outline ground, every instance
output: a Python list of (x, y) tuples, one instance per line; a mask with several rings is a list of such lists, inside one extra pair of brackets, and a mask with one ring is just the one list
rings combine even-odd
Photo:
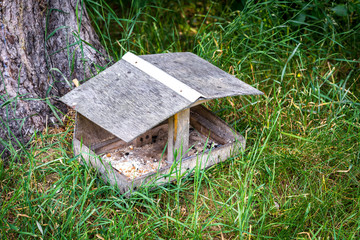
[(114, 59), (118, 59), (128, 50), (141, 54), (175, 51), (191, 51), (264, 92), (265, 96), (231, 97), (212, 101), (207, 106), (247, 138), (247, 150), (205, 171), (194, 169), (194, 174), (154, 189), (145, 188), (128, 198), (121, 196), (117, 189), (104, 183), (91, 168), (81, 165), (73, 154), (71, 143), (74, 118), (70, 115), (65, 117), (65, 125), (57, 128), (48, 128), (34, 136), (29, 148), (14, 152), (10, 162), (0, 162), (1, 211), (0, 235), (10, 238), (95, 238), (100, 239), (121, 238), (226, 239), (261, 239), (267, 237), (282, 239), (355, 239), (360, 237), (360, 186), (360, 127), (359, 36), (359, 4), (354, 1), (340, 1), (336, 3), (320, 3), (313, 1), (308, 5), (299, 0), (290, 4), (273, 1), (263, 4), (250, 1), (244, 7), (226, 2), (218, 4), (205, 1), (195, 4), (190, 1), (153, 2), (143, 5), (134, 1), (131, 6), (101, 1), (95, 2), (87, 0), (87, 6), (103, 44)]

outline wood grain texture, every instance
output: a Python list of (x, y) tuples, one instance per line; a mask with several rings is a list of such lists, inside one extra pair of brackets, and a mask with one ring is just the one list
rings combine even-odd
[(114, 135), (127, 142), (144, 133), (175, 114), (192, 103), (187, 100), (156, 80), (133, 66), (124, 60), (121, 60), (95, 77), (64, 96), (61, 100), (89, 119)]
[[(105, 66), (112, 61), (108, 56), (97, 35), (92, 27), (88, 14), (85, 7), (84, 1), (64, 0), (48, 0), (48, 7), (49, 11), (48, 20), (48, 34), (53, 33), (53, 36), (47, 38), (46, 45), (46, 55), (49, 68), (58, 68), (64, 75), (71, 84), (73, 79), (77, 79), (81, 82), (94, 76), (97, 75), (99, 66)], [(53, 71), (52, 75), (56, 77), (54, 84), (61, 97), (71, 89), (58, 72)], [(68, 62), (71, 58), (71, 64)]]
[(171, 116), (168, 120), (168, 135), (167, 152), (167, 161), (169, 162), (173, 162), (174, 160), (174, 140), (173, 142), (174, 137), (175, 127), (174, 116)]
[(100, 158), (90, 149), (83, 144), (78, 139), (74, 138), (73, 141), (74, 152), (75, 156), (82, 156), (79, 159), (82, 164), (86, 164), (95, 168), (98, 172), (101, 178), (106, 182), (112, 185), (117, 186), (122, 193), (126, 192), (131, 188), (131, 184), (127, 181), (126, 177), (120, 174), (115, 170), (113, 168), (110, 164)]
[[(75, 154), (81, 154), (86, 162), (98, 169), (103, 179), (111, 184), (119, 187), (121, 193), (126, 193), (126, 196), (130, 196), (131, 192), (136, 190), (139, 186), (146, 185), (150, 187), (168, 183), (176, 179), (176, 176), (183, 175), (187, 172), (191, 172), (196, 167), (203, 169), (225, 160), (237, 153), (245, 148), (245, 138), (226, 125), (226, 123), (202, 106), (197, 106), (191, 109), (190, 115), (196, 118), (198, 125), (192, 127), (199, 131), (198, 127), (202, 128), (205, 133), (211, 132), (209, 140), (216, 140), (212, 138), (214, 136), (219, 139), (223, 145), (217, 147), (198, 154), (197, 156), (186, 157), (182, 158), (182, 161), (174, 161), (173, 167), (171, 164), (166, 167), (159, 169), (157, 173), (149, 173), (137, 178), (132, 181), (113, 169), (109, 164), (103, 162), (97, 158), (95, 153), (84, 145), (75, 137), (73, 141)], [(124, 145), (123, 141), (119, 140), (118, 142), (110, 144), (96, 151), (97, 154), (102, 153), (104, 149), (109, 150), (117, 146), (117, 144)], [(172, 120), (167, 125), (175, 124), (174, 120)], [(164, 124), (158, 126), (158, 128), (164, 127)], [(171, 125), (167, 127), (171, 130)], [(174, 134), (174, 130), (169, 132)], [(132, 143), (127, 143), (127, 145), (134, 144)], [(169, 136), (173, 139), (175, 136)]]
[(140, 57), (166, 72), (173, 77), (177, 79), (204, 95), (206, 99), (222, 98), (227, 96), (246, 95), (256, 95), (263, 94), (262, 92), (245, 83), (203, 59), (192, 53), (186, 52), (181, 53), (170, 53), (146, 55), (139, 56)]
[[(178, 80), (201, 93), (206, 98), (193, 101), (189, 101), (167, 86), (125, 60), (121, 60), (81, 86), (64, 96), (61, 100), (78, 111), (87, 118), (124, 141), (128, 142), (132, 140), (175, 114), (200, 102), (215, 98), (238, 95), (263, 94), (261, 92), (195, 55), (191, 53), (168, 53), (164, 54), (146, 55), (140, 57), (154, 65), (154, 69), (159, 68)], [(174, 142), (174, 149), (178, 148)]]
[(229, 127), (224, 121), (220, 119), (212, 113), (207, 109), (201, 105), (191, 108), (190, 121), (191, 125), (199, 131), (200, 133), (213, 139), (217, 142), (221, 144), (226, 144), (234, 141), (240, 137), (235, 130)]
[(186, 109), (177, 113), (169, 119), (168, 140), (168, 161), (170, 162), (174, 161), (174, 155), (177, 155), (176, 160), (187, 157), (187, 151), (189, 147), (189, 138), (190, 116), (190, 109)]
[(174, 119), (174, 124), (175, 128), (174, 137), (173, 142), (174, 140), (174, 148), (177, 152), (177, 160), (180, 158), (184, 158), (188, 155), (186, 153), (189, 147), (189, 137), (190, 117), (190, 109), (185, 109), (175, 114)]
[[(181, 161), (175, 162), (167, 167), (158, 170), (157, 174), (146, 174), (139, 178), (134, 179), (130, 186), (135, 191), (139, 186), (146, 187), (154, 187), (157, 185), (163, 185), (171, 182), (175, 180), (180, 176), (185, 176), (186, 172), (190, 175), (197, 166), (201, 169), (205, 169), (210, 167), (218, 163), (226, 160), (233, 155), (238, 152), (239, 146), (240, 143), (230, 143), (217, 148), (210, 151), (206, 151), (196, 156), (186, 157)], [(117, 184), (118, 185), (122, 184), (119, 181)], [(129, 192), (127, 196), (131, 196)], [(129, 186), (129, 184), (126, 185)]]
[[(58, 68), (70, 82), (74, 77), (83, 80), (96, 73), (95, 65), (105, 65), (105, 52), (91, 26), (83, 1), (63, 0), (8, 0), (0, 2), (0, 103), (0, 138), (6, 142), (15, 138), (25, 144), (34, 132), (42, 130), (46, 124), (58, 122), (48, 105), (50, 103), (63, 112), (67, 110), (66, 106), (56, 99), (70, 90), (71, 86), (68, 85), (62, 76), (54, 71), (48, 72), (52, 68)], [(82, 17), (81, 24), (77, 20), (75, 8)], [(0, 143), (0, 156), (5, 146)], [(17, 145), (15, 140), (12, 146)]]
[(85, 117), (79, 113), (77, 113), (76, 116), (76, 120), (74, 134), (75, 138), (79, 139), (84, 144), (90, 148), (93, 149), (99, 148), (100, 146), (109, 144), (111, 140), (115, 141), (117, 139), (116, 136), (107, 131)]

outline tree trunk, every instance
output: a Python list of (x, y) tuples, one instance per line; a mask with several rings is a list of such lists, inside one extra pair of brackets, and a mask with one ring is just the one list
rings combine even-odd
[(72, 79), (84, 80), (97, 73), (97, 66), (105, 66), (108, 60), (105, 51), (101, 45), (92, 27), (84, 5), (82, 1), (70, 0), (0, 0), (0, 130), (0, 158), (5, 148), (12, 148), (14, 143), (25, 143), (34, 132), (43, 129), (48, 119), (50, 123), (57, 121), (54, 117), (54, 109), (67, 110), (57, 99), (73, 87)]

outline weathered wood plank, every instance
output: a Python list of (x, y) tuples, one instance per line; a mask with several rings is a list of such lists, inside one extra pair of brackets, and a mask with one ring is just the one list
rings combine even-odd
[(222, 97), (240, 95), (256, 95), (263, 94), (262, 92), (245, 83), (203, 59), (192, 53), (186, 52), (181, 53), (170, 53), (146, 55), (138, 56), (141, 58), (149, 62), (167, 73), (173, 77), (184, 83), (202, 94), (208, 99), (220, 98)]
[(236, 133), (236, 131), (228, 126), (226, 123), (204, 107), (199, 105), (191, 108), (190, 120), (190, 124), (200, 132), (200, 133), (213, 139), (217, 142), (221, 144), (226, 144), (238, 140), (240, 141), (240, 135)]
[(118, 186), (121, 192), (124, 193), (128, 191), (131, 187), (131, 185), (124, 176), (116, 172), (110, 164), (106, 162), (101, 160), (94, 152), (79, 141), (78, 139), (74, 138), (73, 140), (74, 154), (77, 155), (81, 155), (83, 160), (84, 160), (83, 164), (86, 164), (94, 167), (100, 173), (100, 177), (106, 182), (112, 185), (117, 186)]
[(174, 160), (174, 154), (177, 155), (177, 160), (181, 158), (185, 158), (187, 155), (187, 151), (189, 147), (189, 137), (190, 115), (190, 109), (185, 109), (176, 114), (169, 119), (168, 142), (168, 161), (171, 162)]
[(208, 99), (203, 99), (199, 100), (190, 105), (189, 108), (199, 105), (205, 103), (209, 101)]
[(114, 139), (117, 140), (116, 136), (107, 131), (88, 119), (79, 113), (77, 113), (76, 116), (76, 121), (74, 133), (75, 138), (79, 139), (84, 144), (89, 147), (94, 148), (98, 147), (103, 144), (106, 144), (110, 142)]
[[(121, 60), (84, 84), (64, 96), (60, 99), (73, 108), (86, 118), (98, 125), (109, 133), (127, 142), (132, 140), (182, 110), (188, 108), (208, 99), (237, 95), (262, 94), (261, 92), (234, 77), (192, 53), (165, 53), (167, 54), (145, 55), (140, 57), (161, 70), (205, 96), (205, 99), (201, 98), (194, 102), (187, 100), (166, 85), (147, 74), (125, 60)], [(88, 142), (92, 144), (96, 143), (97, 138), (90, 141), (90, 137), (98, 133), (87, 136)]]
[[(104, 179), (113, 185), (117, 185), (122, 193), (127, 192), (127, 197), (132, 193), (127, 191), (131, 190), (135, 191), (140, 185), (149, 183), (158, 184), (165, 184), (175, 179), (176, 175), (183, 174), (187, 171), (193, 169), (198, 163), (200, 168), (206, 168), (225, 160), (240, 149), (244, 149), (245, 145), (245, 139), (240, 135), (234, 132), (226, 123), (202, 106), (196, 106), (191, 109), (190, 116), (195, 116), (196, 120), (205, 133), (211, 132), (210, 139), (214, 136), (220, 138), (220, 142), (225, 144), (216, 148), (203, 152), (196, 156), (182, 158), (181, 165), (178, 161), (176, 166), (171, 166), (159, 169), (156, 174), (146, 174), (132, 181), (127, 179), (124, 175), (116, 171), (108, 164), (100, 160), (95, 153), (84, 145), (81, 145), (80, 141), (74, 138), (74, 154), (82, 154), (86, 162), (98, 169)], [(169, 133), (169, 138), (174, 139), (175, 123), (174, 117), (165, 125), (174, 125), (168, 128), (173, 130)], [(109, 143), (109, 149), (113, 149), (114, 145)], [(165, 127), (161, 123), (158, 127), (160, 128)], [(173, 156), (173, 150), (168, 156)], [(170, 146), (173, 142), (175, 141), (170, 141)], [(213, 127), (217, 125), (221, 127)], [(185, 119), (189, 119), (187, 116)]]
[(181, 164), (179, 160), (176, 166), (169, 166), (165, 168), (159, 169), (158, 173), (151, 175), (145, 175), (137, 179), (132, 182), (132, 187), (137, 187), (144, 184), (160, 185), (165, 184), (177, 179), (178, 175), (184, 175), (186, 171), (190, 171), (197, 167), (204, 169), (208, 168), (218, 163), (226, 160), (235, 154), (239, 151), (239, 147), (245, 145), (245, 141), (244, 139), (240, 142), (229, 143), (219, 147), (215, 149), (209, 150), (200, 154), (196, 156), (189, 157), (182, 159)]
[(70, 106), (74, 106), (76, 111), (124, 141), (128, 142), (183, 109), (191, 103), (161, 83), (141, 71), (124, 60), (121, 60), (95, 77), (64, 96), (61, 100)]
[(168, 135), (167, 152), (167, 161), (169, 162), (173, 162), (174, 160), (174, 143), (173, 138), (174, 140), (175, 125), (174, 120), (174, 116), (173, 116), (169, 118), (168, 123)]
[(149, 130), (145, 133), (136, 138), (133, 142), (135, 147), (141, 147), (147, 144), (153, 143), (152, 142), (153, 140), (153, 136), (158, 136), (160, 131), (165, 132), (169, 131), (168, 130), (168, 125), (169, 124), (165, 123), (154, 128)]
[(188, 150), (189, 146), (189, 136), (190, 116), (190, 109), (185, 109), (174, 115), (174, 124), (175, 128), (174, 135), (174, 149), (177, 150), (177, 159), (181, 158), (180, 157), (184, 158), (187, 156), (186, 151)]

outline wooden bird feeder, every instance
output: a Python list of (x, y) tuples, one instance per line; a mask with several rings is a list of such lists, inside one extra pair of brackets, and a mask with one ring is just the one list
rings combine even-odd
[(206, 168), (230, 157), (231, 153), (245, 147), (245, 138), (237, 133), (223, 121), (200, 104), (209, 100), (229, 96), (262, 94), (263, 93), (218, 68), (194, 54), (187, 53), (171, 53), (137, 56), (130, 53), (125, 54), (121, 60), (80, 86), (74, 89), (60, 99), (61, 101), (74, 108), (77, 112), (73, 143), (75, 155), (81, 154), (84, 161), (97, 169), (103, 178), (111, 184), (118, 186), (121, 192), (130, 192), (145, 183), (152, 182), (156, 184), (162, 184), (172, 180), (172, 172), (176, 163), (180, 166), (177, 174), (192, 170), (198, 163), (201, 168)]

